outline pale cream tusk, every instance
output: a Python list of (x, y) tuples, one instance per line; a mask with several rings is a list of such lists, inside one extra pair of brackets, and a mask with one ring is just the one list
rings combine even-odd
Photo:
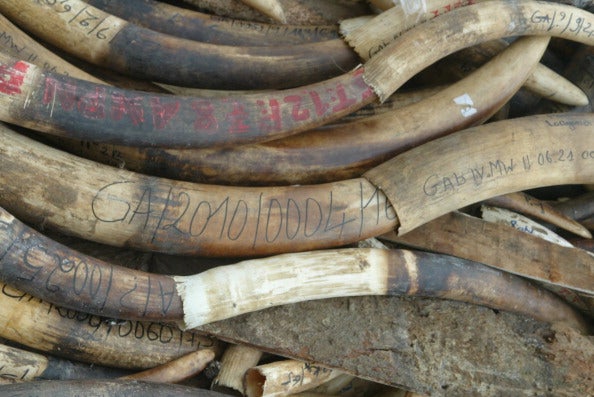
[(572, 106), (586, 106), (589, 102), (587, 95), (577, 86), (567, 79), (542, 64), (538, 64), (531, 75), (528, 78), (524, 85), (528, 89), (538, 95), (550, 100)]
[[(341, 21), (339, 31), (346, 41), (364, 61), (368, 60), (392, 42), (403, 32), (412, 28), (422, 22), (433, 18), (455, 8), (481, 2), (487, 0), (468, 0), (452, 2), (452, 0), (430, 0), (425, 3), (428, 12), (414, 17), (406, 13), (400, 5), (392, 8), (366, 22), (358, 19)], [(542, 64), (538, 64), (524, 85), (528, 89), (537, 94), (551, 100), (573, 106), (583, 106), (588, 104), (588, 97), (580, 88), (562, 76)]]
[(506, 225), (526, 233), (542, 238), (547, 241), (566, 247), (573, 247), (573, 245), (563, 238), (549, 229), (522, 215), (506, 209), (494, 207), (493, 206), (481, 205), (482, 218), (486, 221)]
[(277, 0), (240, 0), (244, 3), (254, 8), (277, 21), (283, 23), (288, 23), (284, 12), (283, 7)]
[(174, 277), (177, 283), (178, 294), (182, 297), (184, 309), (184, 320), (188, 328), (268, 307), (308, 300), (345, 296), (384, 294), (388, 288), (385, 276), (388, 270), (388, 260), (383, 250), (326, 250), (297, 254), (286, 254), (268, 258), (243, 261), (231, 266), (224, 266), (211, 269), (194, 276), (184, 277)]
[(221, 366), (218, 374), (213, 381), (211, 386), (211, 390), (229, 394), (244, 394), (244, 387), (243, 380), (246, 372), (249, 368), (256, 367), (262, 355), (262, 351), (246, 345), (230, 345), (225, 351), (221, 358)]
[[(400, 4), (374, 17), (362, 25), (356, 19), (353, 23), (348, 20), (343, 21), (339, 23), (339, 31), (343, 38), (360, 57), (364, 60), (368, 60), (392, 42), (404, 32), (425, 21), (454, 8), (452, 0), (419, 0), (425, 3), (426, 11), (425, 13), (413, 15), (408, 14)], [(482, 2), (487, 0), (466, 0), (457, 2), (457, 7), (469, 5), (478, 2)]]
[(270, 397), (285, 396), (307, 390), (311, 389), (342, 374), (342, 372), (330, 369), (317, 365), (295, 360), (284, 360), (270, 363), (251, 368), (246, 372), (244, 380), (245, 390), (246, 397)]
[(124, 379), (164, 383), (177, 383), (194, 376), (203, 371), (206, 366), (215, 358), (215, 351), (208, 349), (203, 349), (188, 354), (164, 364), (141, 372), (121, 377), (120, 379)]

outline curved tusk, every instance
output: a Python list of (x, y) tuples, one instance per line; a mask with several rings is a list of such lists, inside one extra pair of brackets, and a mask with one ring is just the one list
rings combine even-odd
[[(87, 3), (104, 11), (141, 26), (160, 32), (192, 40), (225, 45), (287, 45), (321, 41), (339, 38), (337, 25), (283, 25), (266, 23), (221, 17), (192, 10), (153, 0), (130, 0), (117, 2), (106, 0), (86, 0)], [(142, 12), (137, 12), (142, 8)]]

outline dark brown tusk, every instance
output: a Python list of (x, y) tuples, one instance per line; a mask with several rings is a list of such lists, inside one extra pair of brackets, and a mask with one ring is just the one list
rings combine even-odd
[(558, 202), (554, 204), (555, 208), (562, 213), (576, 220), (580, 221), (594, 216), (594, 191), (591, 191), (570, 199)]
[[(582, 330), (586, 329), (582, 319), (559, 299), (527, 284), (522, 279), (456, 258), (405, 251), (391, 251), (379, 249), (361, 249), (322, 251), (278, 256), (241, 262), (235, 265), (218, 267), (190, 277), (173, 277), (135, 271), (106, 263), (58, 244), (21, 223), (3, 210), (0, 219), (0, 260), (2, 280), (48, 301), (73, 309), (115, 318), (169, 321), (180, 321), (183, 315), (184, 324), (189, 328), (271, 306), (299, 301), (341, 296), (376, 295), (400, 295), (436, 297), (457, 300), (517, 312), (550, 322), (565, 321)], [(308, 272), (299, 272), (306, 267)]]
[[(376, 99), (374, 90), (382, 102), (418, 71), (455, 50), (487, 40), (516, 34), (532, 34), (543, 35), (544, 17), (530, 20), (530, 16), (563, 11), (585, 21), (593, 17), (587, 12), (567, 6), (545, 3), (526, 2), (516, 8), (501, 0), (455, 10), (406, 33), (359, 69), (336, 78), (307, 87), (270, 94), (239, 96), (202, 101), (196, 98), (153, 95), (95, 85), (42, 73), (28, 63), (5, 58), (4, 90), (0, 99), (5, 105), (0, 110), (1, 120), (60, 135), (74, 136), (81, 139), (114, 142), (131, 145), (198, 147), (252, 142), (278, 138), (321, 125), (347, 114)], [(594, 41), (587, 33), (569, 34), (560, 28), (552, 28), (547, 34), (589, 43)], [(440, 50), (428, 51), (419, 56), (418, 46)], [(511, 22), (491, 18), (495, 14), (505, 15)], [(163, 65), (159, 65), (159, 74), (166, 73)], [(450, 34), (452, 30), (461, 34), (455, 37)], [(86, 51), (100, 50), (81, 46)], [(78, 32), (86, 39), (86, 32)], [(165, 55), (159, 59), (172, 59)], [(444, 43), (443, 37), (450, 37)], [(243, 62), (242, 67), (250, 67)]]
[(590, 314), (594, 314), (594, 258), (585, 251), (561, 246), (499, 224), (494, 224), (460, 213), (452, 212), (434, 220), (402, 236), (395, 236), (392, 232), (382, 237), (417, 249), (425, 249), (475, 261), (540, 282), (546, 287), (558, 293), (575, 306)]
[[(485, 120), (514, 94), (537, 62), (547, 44), (548, 39), (531, 37), (520, 40), (468, 77), (414, 104), (387, 112), (372, 118), (365, 118), (346, 124), (307, 131), (291, 137), (259, 144), (243, 145), (226, 148), (187, 149), (141, 148), (117, 145), (83, 144), (76, 140), (58, 141), (58, 145), (76, 154), (112, 165), (124, 164), (127, 169), (152, 175), (197, 182), (236, 185), (276, 185), (321, 183), (356, 177), (383, 161), (399, 153), (430, 140)], [(462, 112), (467, 107), (456, 104), (456, 98), (470, 98), (476, 112)]]
[(53, 397), (57, 396), (68, 397), (77, 397), (83, 395), (90, 395), (119, 397), (137, 396), (158, 397), (168, 396), (189, 397), (224, 397), (225, 395), (212, 391), (186, 386), (152, 382), (146, 382), (131, 380), (53, 381), (43, 381), (27, 382), (19, 384), (7, 385), (0, 388), (0, 393), (15, 397), (19, 396)]
[(224, 45), (248, 45), (252, 46), (279, 45), (289, 45), (321, 41), (339, 38), (337, 25), (282, 25), (235, 19), (216, 16), (195, 11), (152, 0), (130, 0), (124, 1), (88, 0), (87, 3), (104, 11), (141, 26), (160, 32), (192, 40)]
[(177, 38), (134, 25), (78, 0), (53, 4), (7, 0), (0, 5), (0, 12), (24, 29), (61, 49), (89, 62), (126, 74), (152, 81), (190, 87), (225, 89), (275, 89), (301, 86), (334, 77), (356, 66), (359, 62), (356, 56), (343, 41), (339, 39), (281, 47), (266, 47), (224, 46)]
[[(285, 13), (286, 23), (290, 24), (325, 25), (331, 23), (335, 23), (339, 20), (371, 12), (364, 2), (358, 2), (362, 4), (347, 4), (343, 1), (339, 2), (332, 0), (281, 0)], [(186, 3), (216, 15), (252, 21), (272, 22), (272, 19), (267, 17), (251, 8), (239, 1), (231, 0), (182, 0)]]

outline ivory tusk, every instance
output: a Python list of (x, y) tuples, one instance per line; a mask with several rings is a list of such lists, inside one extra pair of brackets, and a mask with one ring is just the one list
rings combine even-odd
[(93, 365), (90, 366), (85, 364), (65, 360), (32, 352), (22, 349), (0, 344), (0, 360), (1, 364), (0, 373), (0, 377), (12, 379), (20, 381), (30, 381), (38, 379), (81, 379), (104, 378), (112, 378), (116, 376), (120, 376), (127, 371)]
[(500, 196), (493, 197), (485, 200), (485, 204), (519, 212), (531, 217), (545, 221), (585, 238), (592, 238), (591, 233), (577, 221), (559, 211), (547, 202), (534, 198), (523, 192), (515, 192)]
[[(552, 114), (507, 120), (465, 130), (427, 143), (402, 154), (365, 173), (364, 177), (380, 188), (389, 198), (395, 207), (400, 224), (399, 233), (403, 234), (439, 216), (478, 201), (501, 194), (528, 189), (533, 187), (560, 184), (552, 181), (569, 176), (576, 177), (575, 183), (586, 183), (594, 177), (590, 147), (594, 146), (594, 136), (590, 133), (594, 115), (584, 115)], [(534, 141), (534, 129), (547, 130), (553, 134), (547, 136), (547, 142), (542, 145)], [(481, 135), (471, 135), (479, 130)]]
[[(329, 182), (358, 176), (380, 162), (398, 153), (445, 134), (479, 123), (487, 118), (516, 92), (542, 54), (546, 45), (547, 38), (526, 37), (518, 41), (469, 76), (417, 103), (389, 112), (377, 117), (365, 119), (343, 125), (310, 131), (288, 138), (259, 144), (238, 146), (231, 148), (208, 148), (197, 151), (190, 149), (137, 148), (94, 144), (82, 145), (77, 141), (57, 143), (78, 155), (112, 165), (124, 162), (127, 168), (139, 172), (176, 179), (214, 183), (244, 185), (279, 185)], [(470, 98), (472, 106), (456, 104), (463, 98)]]
[(77, 67), (57, 56), (39, 43), (28, 36), (21, 30), (6, 18), (4, 15), (0, 14), (0, 30), (5, 40), (11, 44), (3, 47), (2, 51), (6, 51), (10, 55), (14, 57), (18, 56), (23, 59), (27, 59), (38, 65), (35, 61), (40, 60), (41, 65), (45, 67), (47, 70), (51, 70), (61, 74), (96, 83), (104, 84), (104, 82), (92, 75), (83, 71)]
[(244, 388), (243, 381), (245, 373), (249, 368), (257, 366), (262, 355), (262, 351), (245, 345), (229, 345), (221, 357), (221, 365), (220, 370), (217, 376), (213, 381), (210, 390), (219, 391), (223, 393), (244, 395)]
[(517, 231), (504, 226), (490, 223), (456, 212), (452, 212), (401, 236), (396, 236), (392, 233), (382, 236), (382, 238), (419, 249), (425, 249), (479, 262), (498, 269), (543, 283), (546, 288), (554, 291), (584, 312), (594, 313), (594, 282), (593, 278), (594, 260), (586, 251), (564, 247), (546, 242), (540, 238)]
[[(543, 21), (546, 15), (562, 12), (587, 22), (594, 16), (582, 10), (550, 3), (523, 2), (518, 6), (502, 1), (491, 1), (483, 4), (461, 8), (444, 15), (439, 22), (429, 21), (410, 31), (360, 68), (348, 74), (308, 87), (305, 95), (302, 88), (273, 95), (269, 94), (241, 96), (201, 102), (195, 98), (149, 95), (106, 87), (99, 87), (62, 77), (58, 79), (49, 73), (43, 74), (36, 68), (22, 61), (4, 59), (6, 70), (3, 81), (7, 87), (0, 100), (4, 103), (0, 117), (5, 121), (60, 135), (71, 135), (81, 139), (119, 142), (132, 145), (197, 147), (259, 141), (282, 137), (329, 122), (353, 111), (375, 99), (373, 92), (383, 101), (418, 71), (453, 51), (479, 42), (504, 36), (528, 34), (552, 35), (588, 43), (594, 43), (587, 33), (570, 34), (553, 26), (549, 32)], [(419, 53), (419, 47), (437, 49)], [(465, 34), (451, 35), (452, 29)], [(529, 17), (543, 14), (542, 19)], [(492, 19), (496, 13), (502, 18)]]
[(2, 283), (0, 293), (0, 336), (9, 340), (39, 351), (73, 360), (104, 366), (131, 369), (146, 369), (162, 364), (199, 349), (212, 349), (219, 350), (220, 346), (217, 340), (197, 333), (182, 331), (175, 325), (152, 322), (137, 322), (104, 318), (55, 306)]
[[(553, 71), (539, 62), (533, 70), (524, 83), (524, 88), (544, 98), (560, 103), (572, 106), (585, 106), (590, 102), (583, 90), (561, 75)], [(426, 74), (435, 74), (435, 70), (438, 70), (445, 75), (451, 73), (453, 78), (461, 78), (468, 74), (468, 68), (485, 62), (506, 48), (508, 44), (505, 40), (501, 39), (482, 43), (478, 45), (464, 49), (433, 65), (433, 67), (423, 72)]]
[(178, 292), (183, 300), (185, 325), (189, 328), (273, 306), (303, 301), (341, 296), (384, 295), (433, 296), (470, 302), (522, 313), (547, 322), (565, 321), (584, 331), (583, 321), (557, 298), (533, 287), (525, 281), (480, 265), (455, 258), (408, 251), (393, 251), (377, 249), (346, 249), (281, 255), (264, 259), (243, 261), (234, 265), (218, 267), (190, 277), (174, 277), (178, 284)]
[[(265, 188), (248, 188), (192, 184), (150, 177), (104, 166), (55, 150), (14, 133), (0, 126), (0, 167), (1, 205), (17, 211), (18, 215), (35, 223), (48, 216), (44, 222), (47, 226), (61, 224), (73, 234), (92, 240), (119, 245), (144, 247), (154, 251), (200, 255), (237, 256), (249, 256), (299, 249), (304, 250), (348, 243), (392, 230), (397, 224), (397, 220), (384, 195), (364, 179), (353, 179), (330, 184)], [(63, 174), (59, 169), (68, 169), (70, 179), (86, 183), (86, 187), (74, 186), (69, 190), (73, 195), (65, 195)], [(45, 180), (63, 193), (47, 196), (51, 188), (37, 179), (40, 174), (50, 178)], [(49, 202), (56, 199), (55, 215), (51, 216), (47, 211)], [(75, 217), (78, 231), (66, 226)], [(59, 202), (69, 197), (74, 201), (65, 207)], [(73, 213), (66, 215), (58, 207), (70, 209)], [(16, 168), (10, 165), (11, 159), (19, 164)], [(44, 207), (43, 214), (32, 209)], [(162, 215), (155, 217), (160, 209)], [(26, 180), (34, 177), (35, 182)]]
[(240, 0), (245, 4), (256, 9), (264, 14), (281, 23), (286, 24), (287, 20), (284, 12), (283, 7), (278, 0)]
[(339, 31), (343, 38), (358, 55), (364, 61), (368, 60), (379, 53), (392, 42), (396, 40), (400, 35), (423, 22), (434, 18), (457, 8), (487, 1), (485, 0), (466, 0), (454, 2), (450, 0), (423, 0), (415, 3), (424, 5), (425, 10), (411, 15), (402, 7), (401, 3), (396, 0), (396, 6), (389, 0), (393, 7), (379, 14), (362, 24), (363, 19), (348, 20), (339, 22)]
[(573, 245), (563, 238), (549, 229), (530, 219), (522, 215), (509, 210), (485, 205), (481, 206), (482, 219), (488, 222), (496, 223), (515, 228), (515, 229), (535, 236), (543, 239), (546, 241), (566, 247), (573, 248)]
[[(129, 75), (147, 80), (183, 86), (223, 89), (256, 89), (297, 87), (333, 77), (356, 66), (358, 61), (352, 51), (339, 39), (284, 47), (270, 46), (266, 47), (222, 46), (177, 38), (137, 26), (85, 3), (80, 0), (51, 4), (43, 2), (8, 0), (0, 3), (0, 10), (5, 16), (28, 32), (83, 60)], [(277, 68), (282, 60), (284, 68)]]
[(272, 397), (285, 396), (307, 390), (311, 389), (342, 374), (340, 371), (329, 369), (318, 365), (295, 360), (283, 360), (261, 365), (251, 368), (246, 372), (244, 380), (245, 392), (246, 397)]
[(197, 375), (204, 370), (207, 365), (215, 358), (215, 351), (208, 349), (203, 349), (191, 353), (159, 366), (137, 373), (121, 377), (119, 379), (147, 381), (149, 382), (172, 383), (178, 383)]
[(135, 396), (158, 397), (168, 396), (187, 397), (225, 397), (218, 393), (194, 387), (163, 383), (149, 382), (130, 380), (106, 380), (87, 380), (65, 381), (49, 380), (28, 382), (4, 386), (1, 390), (4, 394), (11, 396), (21, 396), (52, 397), (56, 396), (67, 397), (77, 397), (83, 395), (112, 396)]
[[(389, 295), (431, 296), (464, 301), (522, 313), (548, 322), (565, 321), (580, 329), (584, 328), (579, 317), (563, 303), (541, 290), (535, 289), (521, 279), (479, 265), (454, 258), (404, 251), (391, 251), (380, 249), (361, 249), (317, 251), (244, 261), (232, 266), (221, 266), (190, 277), (172, 277), (141, 272), (110, 265), (55, 243), (19, 222), (4, 211), (0, 219), (0, 230), (2, 279), (27, 292), (31, 291), (41, 298), (74, 309), (84, 308), (89, 313), (132, 319), (158, 318), (162, 321), (179, 321), (182, 314), (185, 326), (191, 328), (207, 323), (272, 306), (308, 300), (340, 296)], [(97, 284), (79, 284), (83, 269), (93, 274)], [(63, 268), (60, 258), (64, 258), (75, 268)], [(176, 283), (175, 290), (171, 290), (171, 282)]]
[(582, 220), (594, 216), (594, 191), (590, 191), (577, 197), (567, 200), (555, 203), (555, 208), (563, 214), (577, 220)]
[(396, 3), (392, 0), (369, 0), (369, 3), (373, 6), (380, 10), (384, 11), (393, 7)]
[[(88, 0), (87, 3), (104, 11), (141, 26), (157, 31), (175, 36), (192, 40), (224, 45), (250, 45), (254, 46), (275, 45), (287, 45), (321, 41), (339, 38), (337, 25), (282, 25), (227, 18), (199, 12), (165, 3), (152, 0), (129, 0), (122, 2), (115, 2), (107, 0)], [(142, 13), (137, 11), (142, 7)]]
[[(34, 223), (42, 221), (49, 227), (58, 227), (83, 238), (105, 243), (173, 253), (228, 256), (250, 256), (337, 246), (385, 233), (399, 227), (400, 235), (443, 214), (490, 197), (530, 188), (562, 184), (589, 183), (594, 180), (590, 147), (594, 138), (590, 131), (594, 116), (553, 114), (499, 122), (468, 129), (428, 143), (404, 153), (369, 171), (361, 178), (327, 184), (265, 188), (247, 188), (192, 184), (144, 176), (100, 165), (51, 149), (4, 129), (0, 130), (2, 148), (0, 181), (3, 187), (2, 205), (17, 216)], [(69, 187), (62, 178), (64, 168), (77, 184)], [(533, 129), (539, 129), (539, 140), (533, 139)]]
[[(339, 20), (371, 12), (364, 2), (353, 2), (318, 0), (279, 0), (282, 5), (287, 19), (287, 23), (293, 24), (318, 25), (325, 25), (329, 23), (335, 23)], [(261, 13), (253, 11), (254, 9), (234, 0), (183, 0), (186, 2), (217, 15), (252, 21), (269, 21), (272, 19), (263, 16)]]

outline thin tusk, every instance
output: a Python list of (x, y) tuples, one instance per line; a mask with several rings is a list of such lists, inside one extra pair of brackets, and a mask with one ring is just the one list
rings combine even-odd
[(577, 221), (559, 211), (547, 202), (534, 198), (523, 192), (515, 192), (504, 195), (493, 197), (485, 200), (485, 204), (500, 207), (522, 213), (528, 216), (545, 221), (585, 238), (592, 238), (591, 233)]
[[(339, 38), (337, 25), (281, 25), (248, 20), (234, 19), (203, 13), (162, 2), (151, 0), (128, 0), (124, 2), (116, 2), (105, 0), (90, 0), (86, 2), (104, 11), (141, 26), (160, 32), (187, 39), (224, 45), (247, 45), (254, 46), (299, 44), (309, 42), (314, 42)], [(138, 9), (142, 6), (143, 12), (139, 14)]]
[(244, 3), (256, 9), (264, 14), (281, 23), (286, 24), (287, 20), (285, 14), (282, 4), (277, 0), (240, 0)]
[(206, 367), (215, 357), (215, 351), (208, 349), (202, 349), (187, 354), (181, 357), (156, 367), (137, 373), (120, 377), (120, 379), (146, 381), (150, 382), (171, 383), (178, 383), (188, 379), (202, 372)]

